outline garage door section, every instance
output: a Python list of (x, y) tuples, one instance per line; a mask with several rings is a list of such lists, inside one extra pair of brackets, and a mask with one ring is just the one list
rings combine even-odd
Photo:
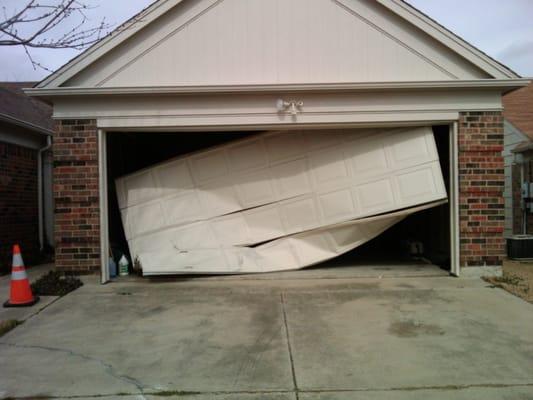
[(138, 258), (146, 275), (158, 275), (182, 273), (201, 274), (199, 273), (211, 274), (218, 273), (222, 274), (253, 273), (294, 270), (311, 266), (328, 260), (343, 254), (369, 241), (413, 213), (443, 204), (443, 200), (416, 207), (392, 213), (350, 221), (277, 239), (267, 243), (253, 247), (239, 246), (221, 246), (217, 248), (199, 248), (187, 250), (180, 250), (177, 246), (171, 247), (163, 241), (159, 249), (154, 245), (155, 250), (138, 253)]
[[(432, 129), (424, 127), (408, 129), (336, 131), (270, 132), (175, 159), (118, 179), (116, 185), (124, 228), (132, 256), (141, 262), (144, 274), (261, 272), (303, 268), (336, 256), (352, 249), (376, 236), (417, 209), (409, 208), (446, 199), (446, 193)], [(334, 237), (344, 237), (342, 245), (338, 245)], [(398, 214), (394, 211), (408, 209)], [(378, 218), (369, 217), (386, 214)]]

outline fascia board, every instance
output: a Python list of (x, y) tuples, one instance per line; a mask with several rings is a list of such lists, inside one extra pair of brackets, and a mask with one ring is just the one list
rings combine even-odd
[(32, 88), (23, 90), (28, 96), (51, 98), (58, 96), (75, 96), (120, 95), (124, 96), (133, 95), (144, 95), (148, 96), (161, 95), (213, 94), (246, 93), (286, 93), (309, 92), (339, 92), (408, 90), (451, 89), (473, 88), (478, 89), (499, 89), (507, 91), (526, 86), (531, 82), (527, 79), (484, 79), (482, 80), (453, 81), (389, 82), (359, 83), (345, 83), (258, 85), (225, 85), (203, 86), (176, 86), (154, 87), (89, 88), (75, 87), (43, 88)]

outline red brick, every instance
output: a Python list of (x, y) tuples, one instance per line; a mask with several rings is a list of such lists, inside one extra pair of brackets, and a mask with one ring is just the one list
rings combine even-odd
[(459, 124), (459, 173), (460, 185), (459, 192), (460, 214), (460, 249), (462, 266), (501, 265), (505, 252), (505, 245), (503, 237), (504, 225), (503, 191), (504, 187), (504, 162), (501, 153), (503, 146), (503, 118), (500, 112), (467, 112), (461, 114)]
[(53, 151), (54, 157), (54, 194), (56, 207), (55, 211), (56, 217), (55, 229), (56, 249), (56, 268), (63, 270), (75, 271), (79, 273), (89, 273), (99, 271), (100, 267), (100, 244), (98, 170), (98, 145), (96, 123), (92, 120), (63, 120), (56, 123)]

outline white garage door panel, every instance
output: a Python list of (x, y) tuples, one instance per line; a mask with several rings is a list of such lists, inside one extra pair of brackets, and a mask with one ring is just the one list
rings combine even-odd
[(149, 170), (150, 171), (144, 171), (138, 174), (132, 175), (124, 179), (124, 186), (127, 190), (126, 194), (128, 203), (132, 205), (142, 204), (152, 200), (157, 199), (160, 195), (159, 189), (153, 176), (153, 171)]
[(438, 202), (386, 215), (371, 217), (285, 237), (253, 248), (245, 247), (228, 247), (222, 246), (216, 249), (182, 251), (172, 246), (161, 246), (158, 251), (149, 251), (141, 252), (138, 257), (145, 275), (178, 274), (196, 274), (219, 273), (231, 274), (238, 273), (254, 273), (269, 272), (298, 269), (316, 264), (338, 256), (363, 244), (380, 234), (393, 225), (411, 214), (444, 203)]
[[(152, 220), (150, 224), (126, 230), (127, 239), (192, 222), (205, 220), (277, 202), (290, 201), (282, 208), (302, 212), (307, 208), (315, 222), (301, 222), (298, 229), (285, 233), (290, 234), (311, 227), (313, 223), (331, 224), (340, 221), (339, 217), (356, 218), (377, 211), (390, 209), (416, 192), (409, 185), (407, 175), (395, 182), (390, 179), (400, 171), (439, 161), (431, 127), (379, 131), (375, 130), (350, 131), (345, 133), (317, 131), (289, 133), (276, 132), (259, 135), (210, 150), (183, 157), (116, 180), (120, 208), (136, 215), (149, 211)], [(331, 209), (336, 192), (345, 191), (343, 198), (347, 200), (346, 188), (352, 190), (353, 201), (354, 213), (350, 215), (347, 203), (335, 211)], [(306, 195), (320, 204), (311, 206), (310, 200), (297, 200), (299, 207), (291, 206), (292, 199)], [(428, 196), (427, 201), (443, 198)], [(443, 192), (441, 185), (433, 193)], [(320, 193), (320, 200), (315, 194)]]
[[(446, 193), (438, 161), (421, 166), (398, 172), (387, 178), (355, 185), (332, 192), (322, 193), (314, 193), (256, 208), (182, 226), (177, 231), (170, 228), (162, 230), (177, 235), (188, 237), (189, 249), (203, 248), (204, 238), (200, 235), (189, 234), (189, 230), (196, 231), (198, 226), (204, 226), (220, 243), (230, 246), (246, 246), (273, 240), (280, 237), (335, 224), (346, 221), (389, 212), (430, 202), (445, 199)], [(130, 252), (136, 254), (138, 250), (130, 242)], [(151, 235), (144, 237), (145, 246), (151, 239)], [(144, 225), (147, 229), (154, 226), (153, 223)], [(197, 242), (191, 241), (196, 236)]]
[(217, 178), (225, 177), (229, 173), (228, 162), (226, 156), (226, 152), (222, 149), (217, 150), (204, 153), (192, 157), (190, 160), (191, 169), (196, 183), (199, 184)]
[(203, 209), (199, 198), (197, 192), (191, 190), (191, 192), (168, 198), (162, 202), (163, 208), (163, 213), (168, 219), (165, 223), (176, 225), (199, 219), (203, 216)]
[(156, 179), (159, 186), (159, 192), (161, 196), (164, 196), (182, 193), (188, 189), (192, 189), (194, 186), (187, 162), (183, 160), (177, 160), (177, 161), (166, 163), (155, 170)]
[(279, 198), (285, 199), (297, 196), (304, 193), (308, 193), (312, 191), (312, 187), (307, 172), (308, 170), (307, 159), (297, 159), (299, 160), (284, 163), (273, 167), (273, 174), (276, 178), (276, 188)]
[(229, 183), (221, 179), (199, 187), (200, 196), (203, 209), (202, 211), (204, 218), (199, 218), (196, 220), (206, 219), (206, 216), (211, 215), (222, 215), (234, 212), (240, 210), (241, 207), (235, 187)]

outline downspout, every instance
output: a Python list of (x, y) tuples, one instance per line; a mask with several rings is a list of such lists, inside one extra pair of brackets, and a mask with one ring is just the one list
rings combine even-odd
[(46, 135), (46, 146), (38, 150), (38, 158), (37, 156), (38, 170), (37, 174), (38, 176), (38, 184), (37, 182), (38, 190), (38, 228), (40, 251), (42, 252), (44, 248), (44, 212), (43, 199), (44, 193), (43, 186), (44, 182), (43, 175), (43, 154), (51, 148), (52, 144), (52, 139), (51, 135)]

